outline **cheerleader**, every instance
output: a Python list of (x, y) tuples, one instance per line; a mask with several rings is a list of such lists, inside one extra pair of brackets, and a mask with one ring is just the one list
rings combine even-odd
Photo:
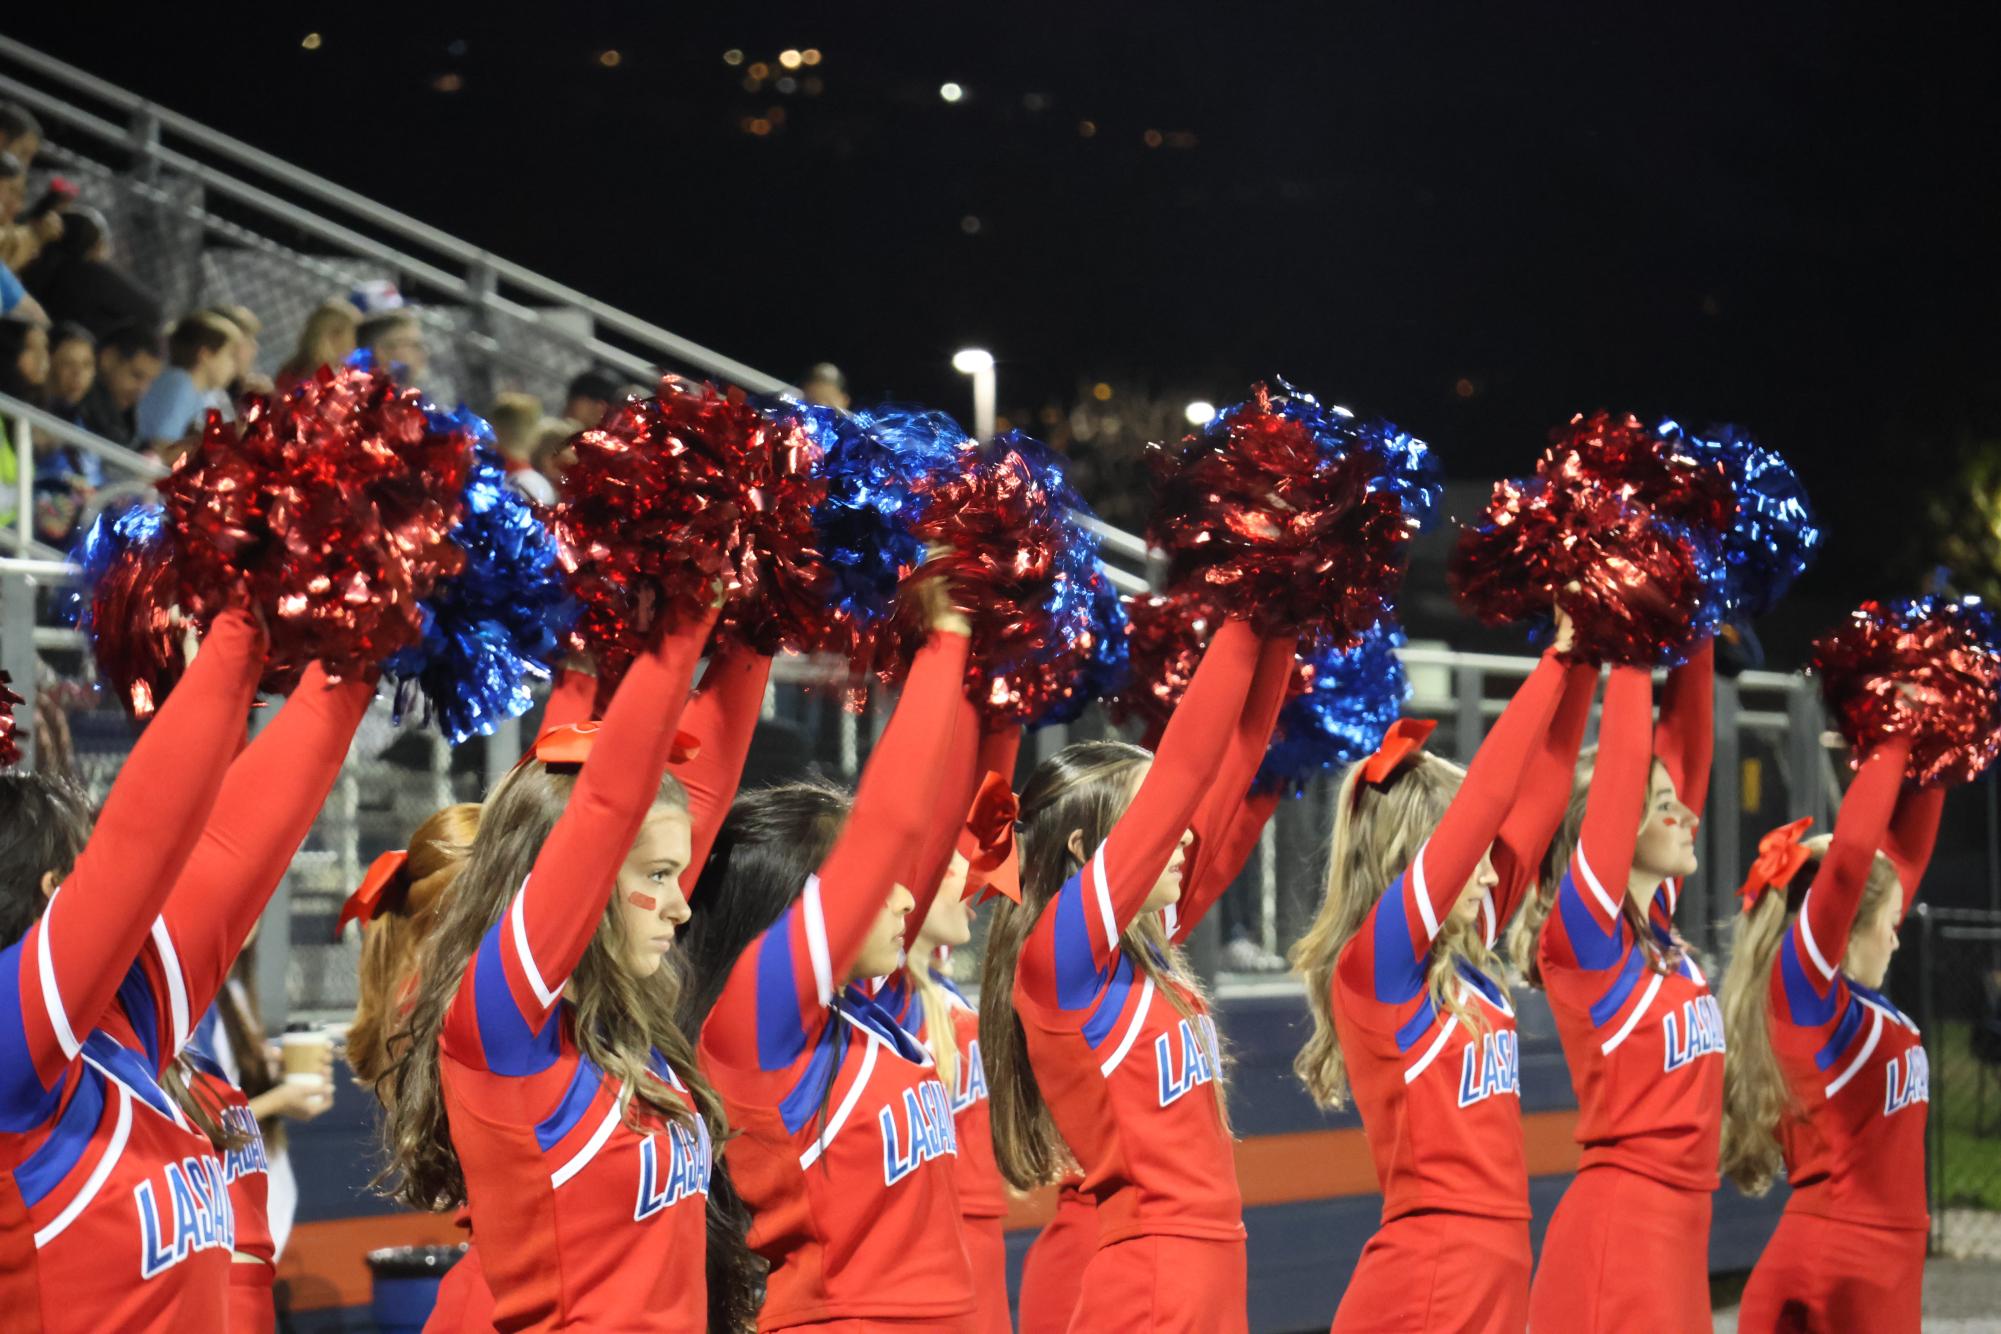
[(716, 617), (710, 613), (666, 633), (630, 668), (602, 724), (553, 729), (488, 796), (470, 853), (430, 946), (410, 1022), (411, 1046), (394, 1073), (387, 1133), (399, 1200), (428, 1210), (467, 1206), (495, 1303), (491, 1321), (500, 1331), (575, 1325), (686, 1331), (708, 1326), (706, 1213), (712, 1140), (722, 1112), (674, 1022), (674, 972), (661, 966), (689, 912), (679, 879), (691, 861), (687, 795), (666, 772), (693, 669)]
[(1879, 992), (1936, 836), (1944, 790), (1902, 784), (1910, 742), (1898, 736), (1871, 750), (1843, 801), (1833, 837), (1799, 842), (1805, 821), (1768, 834), (1746, 885), (1721, 998), (1730, 1052), (1726, 1070), (1722, 1157), (1724, 1173), (1749, 1193), (1763, 1194), (1782, 1162), (1792, 1191), (1779, 1227), (1764, 1251), (1743, 1294), (1738, 1328), (1748, 1331), (1815, 1330), (1919, 1331), (1928, 1227), (1924, 1164), (1929, 1071), (1918, 1027)]
[[(975, 719), (963, 693), (968, 627), (934, 583), (926, 613), (933, 632), (914, 662), (894, 715), (868, 762), (851, 806), (839, 791), (793, 783), (740, 796), (716, 842), (704, 874), (708, 890), (690, 928), (685, 957), (691, 988), (685, 1015), (701, 1024), (700, 1053), (738, 1132), (725, 1154), (736, 1187), (751, 1212), (750, 1244), (771, 1265), (758, 1328), (971, 1329), (975, 1298), (963, 1247), (938, 1243), (959, 1233), (960, 1207), (952, 1168), (957, 1146), (949, 1099), (931, 1057), (856, 982), (899, 967), (907, 919), (926, 912), (907, 886), (911, 879), (933, 893), (965, 808), (971, 773), (949, 774), (951, 756), (970, 754)], [(930, 798), (912, 799), (911, 780), (924, 784)]]
[(950, 1092), (958, 1152), (955, 1171), (962, 1213), (962, 1236), (976, 1289), (978, 1328), (988, 1334), (1008, 1334), (1013, 1329), (1007, 1285), (1004, 1222), (1007, 1209), (1007, 1193), (993, 1154), (986, 1081), (978, 1039), (978, 1012), (937, 961), (970, 941), (975, 899), (987, 891), (1018, 898), (1018, 873), (1011, 862), (1015, 802), (1010, 782), (1020, 741), (1020, 728), (1008, 727), (983, 736), (978, 771), (986, 775), (941, 885), (914, 936), (904, 968), (887, 979), (877, 998), (882, 1007), (932, 1054), (941, 1081)]
[(1333, 1320), (1334, 1331), (1473, 1330), (1518, 1334), (1527, 1327), (1532, 1263), (1514, 1015), (1492, 947), (1496, 930), (1534, 879), (1545, 847), (1561, 819), (1597, 672), (1560, 661), (1571, 645), (1568, 619), (1558, 612), (1556, 642), (1517, 692), (1465, 771), (1421, 750), (1431, 724), (1396, 723), (1375, 755), (1349, 767), (1338, 793), (1325, 897), (1315, 923), (1292, 951), (1292, 964), (1305, 978), (1314, 1028), (1294, 1067), (1319, 1105), (1338, 1108), (1352, 1099), (1361, 1115), (1384, 1200), (1381, 1227), (1365, 1248)]
[(1707, 781), (1710, 660), (1707, 648), (1671, 676), (1660, 745), (1651, 744), (1651, 678), (1646, 668), (1614, 667), (1605, 691), (1599, 750), (1548, 859), (1553, 870), (1519, 929), (1530, 977), (1547, 991), (1579, 1104), (1580, 1169), (1555, 1211), (1544, 1240), (1531, 1295), (1531, 1325), (1539, 1331), (1709, 1331), (1708, 1239), (1720, 1133), (1724, 1038), (1722, 1017), (1701, 970), (1670, 926), (1680, 880), (1696, 871), (1695, 811), (1679, 794), (1696, 794)]
[[(9, 1316), (48, 1331), (224, 1329), (234, 1231), (222, 1162), (161, 1086), (161, 1074), (191, 1025), (186, 977), (173, 965), (174, 943), (159, 917), (199, 841), (238, 743), (263, 663), (264, 635), (249, 613), (234, 611), (218, 616), (193, 664), (135, 744), (94, 825), (82, 792), (36, 774), (0, 776), (0, 1062), (0, 1149), (10, 1181), (10, 1206), (0, 1224), (0, 1288)], [(217, 985), (234, 945), (214, 971)]]
[[(996, 907), (983, 970), (981, 1036), (990, 1084), (997, 1159), (1006, 1178), (1024, 1190), (1057, 1179), (1073, 1156), (1099, 1212), (1099, 1247), (1087, 1267), (1072, 1329), (1243, 1330), (1246, 1326), (1245, 1233), (1219, 1078), (1217, 1036), (1198, 985), (1169, 939), (1159, 911), (1179, 897), (1193, 820), (1213, 788), (1228, 788), (1228, 806), (1239, 803), (1264, 749), (1292, 668), (1291, 641), (1261, 642), (1247, 624), (1231, 620), (1219, 630), (1162, 737), (1157, 756), (1119, 742), (1073, 744), (1039, 766), (1022, 796), (1023, 901)], [(1227, 766), (1243, 779), (1218, 781)]]

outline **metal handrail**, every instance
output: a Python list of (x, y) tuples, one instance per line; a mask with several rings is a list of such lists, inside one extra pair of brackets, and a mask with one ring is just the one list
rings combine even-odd
[(168, 468), (156, 459), (101, 437), (23, 400), (0, 392), (0, 415), (12, 420), (25, 422), (37, 432), (49, 435), (75, 446), (112, 465), (140, 477), (150, 479), (166, 475)]

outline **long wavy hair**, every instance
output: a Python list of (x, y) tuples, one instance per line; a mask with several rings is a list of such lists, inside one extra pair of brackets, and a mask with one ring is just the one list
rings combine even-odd
[(479, 828), (480, 806), (471, 802), (443, 807), (420, 824), (411, 836), (404, 866), (384, 892), (383, 907), (363, 929), (357, 1003), (346, 1041), (347, 1059), (357, 1081), (386, 1095), (379, 1083), (402, 1051), (391, 1043), (414, 984), (419, 949), (441, 921), (448, 894), (464, 865)]
[[(1782, 1120), (1796, 1112), (1795, 1104), (1772, 1043), (1769, 1008), (1770, 980), (1776, 951), (1789, 932), (1831, 839), (1822, 835), (1804, 844), (1814, 856), (1793, 877), (1785, 893), (1765, 892), (1751, 912), (1739, 914), (1732, 928), (1731, 952), (1720, 993), (1728, 1055), (1724, 1073), (1724, 1111), (1720, 1157), (1720, 1172), (1748, 1195), (1759, 1196), (1768, 1191), (1784, 1162), (1778, 1133)], [(1893, 864), (1879, 851), (1872, 862), (1851, 936), (1901, 895), (1901, 886)]]
[[(1314, 921), (1289, 953), (1293, 969), (1304, 981), (1313, 1029), (1294, 1060), (1294, 1071), (1319, 1106), (1338, 1109), (1349, 1101), (1349, 1080), (1332, 1009), (1333, 976), (1341, 952), (1361, 928), (1385, 891), (1409, 866), (1443, 818), (1465, 775), (1461, 767), (1422, 751), (1382, 788), (1362, 780), (1363, 764), (1352, 764), (1343, 776), (1338, 792), (1322, 903)], [(1494, 978), (1500, 972), (1480, 930), (1464, 928), (1448, 917), (1433, 947), (1427, 970), (1427, 990), (1435, 1006), (1475, 1033), (1487, 1028), (1485, 1013), (1462, 1002), (1456, 967), (1461, 959)]]
[[(1546, 852), (1539, 881), (1509, 927), (1505, 940), (1507, 959), (1517, 974), (1538, 990), (1543, 986), (1539, 955), (1541, 933), (1555, 905), (1558, 889), (1579, 843), (1589, 803), (1590, 787), (1597, 758), (1597, 747), (1588, 747), (1581, 753), (1575, 773), (1571, 798), (1562, 824)], [(1634, 902), (1623, 884), (1616, 887), (1622, 913), (1634, 938), (1641, 943), (1649, 968), (1656, 972), (1671, 971), (1690, 950), (1676, 933), (1672, 952), (1663, 952), (1653, 934), (1645, 909)], [(1634, 813), (1636, 828), (1646, 820), (1647, 803), (1644, 793), (1640, 807)], [(1650, 764), (1658, 767), (1662, 762), (1656, 757)]]
[[(1087, 741), (1068, 745), (1038, 765), (1022, 793), (1018, 828), (1023, 902), (995, 900), (983, 958), (979, 1028), (996, 1158), (1006, 1180), (1024, 1190), (1057, 1180), (1077, 1167), (1039, 1090), (1012, 993), (1020, 952), (1035, 923), (1079, 865), (1068, 844), (1075, 831), (1088, 851), (1101, 845), (1133, 799), (1137, 779), (1152, 757), (1145, 749), (1120, 741)], [(1179, 949), (1171, 942), (1158, 913), (1141, 913), (1121, 936), (1121, 951), (1180, 1015), (1191, 1019), (1201, 1011), (1207, 997)], [(1228, 1125), (1222, 1050), (1211, 1052), (1218, 1101)]]

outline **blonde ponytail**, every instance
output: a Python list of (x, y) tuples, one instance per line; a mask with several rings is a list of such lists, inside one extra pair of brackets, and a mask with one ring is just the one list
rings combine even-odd
[(906, 971), (913, 993), (923, 1008), (926, 1028), (926, 1043), (933, 1056), (938, 1077), (945, 1086), (956, 1094), (961, 1055), (958, 1048), (953, 1000), (947, 990), (934, 979), (926, 962), (913, 959), (906, 963)]

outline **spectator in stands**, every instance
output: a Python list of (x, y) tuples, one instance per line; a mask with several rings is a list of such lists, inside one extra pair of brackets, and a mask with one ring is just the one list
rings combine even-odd
[(97, 350), (94, 382), (81, 402), (76, 419), (85, 429), (114, 443), (131, 447), (136, 439), (136, 405), (163, 370), (166, 350), (157, 332), (151, 326), (117, 329), (101, 339)]
[(51, 208), (25, 220), (17, 221), (26, 202), (26, 166), (16, 155), (0, 149), (0, 263), (18, 273), (37, 257), (45, 245), (61, 235), (64, 224), (60, 214)]
[(622, 382), (617, 376), (599, 369), (590, 369), (576, 376), (568, 385), (562, 418), (578, 423), (577, 429), (590, 429), (599, 425), (614, 403), (622, 401), (624, 396)]
[(541, 401), (534, 395), (520, 392), (498, 394), (488, 416), (511, 485), (536, 504), (552, 505), (557, 497), (553, 485), (535, 468), (534, 457), (543, 415)]
[(338, 300), (324, 303), (308, 315), (301, 329), (295, 350), (280, 368), (275, 379), (275, 391), (280, 394), (288, 393), (298, 383), (313, 376), (323, 367), (340, 365), (356, 349), (360, 314), (348, 301)]
[(799, 387), (805, 402), (845, 410), (850, 404), (843, 373), (831, 362), (821, 362), (810, 369)]
[(205, 313), (216, 316), (235, 326), (240, 336), (233, 348), (235, 372), (226, 388), (232, 402), (249, 393), (271, 394), (274, 382), (256, 369), (261, 352), (262, 320), (245, 305), (227, 304), (206, 308)]
[(24, 170), (31, 166), (42, 145), (42, 130), (38, 121), (28, 109), (16, 103), (0, 103), (0, 151), (10, 154), (19, 161)]
[(177, 321), (168, 337), (169, 368), (160, 374), (137, 404), (135, 445), (171, 464), (202, 431), (210, 410), (232, 419), (234, 408), (224, 388), (237, 373), (236, 345), (241, 333), (233, 323), (206, 312), (194, 312)]
[(570, 442), (582, 428), (575, 420), (559, 418), (544, 418), (540, 424), (533, 457), (534, 470), (547, 480), (555, 494), (560, 497), (564, 471), (576, 458)]
[(0, 263), (0, 318), (14, 318), (29, 323), (44, 325), (48, 323), (46, 312), (37, 300), (30, 295), (10, 268)]
[[(36, 530), (41, 541), (63, 548), (73, 539), (79, 519), (92, 494), (104, 483), (103, 463), (96, 455), (70, 442), (59, 440), (38, 440), (35, 454)], [(96, 343), (88, 331), (76, 324), (61, 324), (49, 334), (49, 367), (44, 404), (51, 414), (73, 423), (79, 420), (81, 406), (94, 381), (96, 368)]]
[(20, 274), (23, 283), (57, 322), (73, 322), (87, 329), (101, 342), (117, 329), (129, 327), (158, 331), (163, 320), (158, 297), (110, 262), (110, 230), (103, 215), (90, 206), (71, 204), (60, 213), (64, 223), (61, 235), (43, 250), (37, 260)]
[(400, 378), (412, 383), (421, 383), (428, 361), (428, 350), (421, 323), (408, 308), (399, 308), (368, 316), (361, 321), (357, 331), (357, 340), (360, 347), (370, 352), (378, 366), (390, 368), (401, 367)]
[[(41, 325), (17, 319), (0, 319), (0, 393), (40, 407), (43, 402), (49, 370), (48, 331)], [(16, 495), (20, 468), (13, 423), (0, 412), (0, 527), (11, 531), (17, 515)]]

